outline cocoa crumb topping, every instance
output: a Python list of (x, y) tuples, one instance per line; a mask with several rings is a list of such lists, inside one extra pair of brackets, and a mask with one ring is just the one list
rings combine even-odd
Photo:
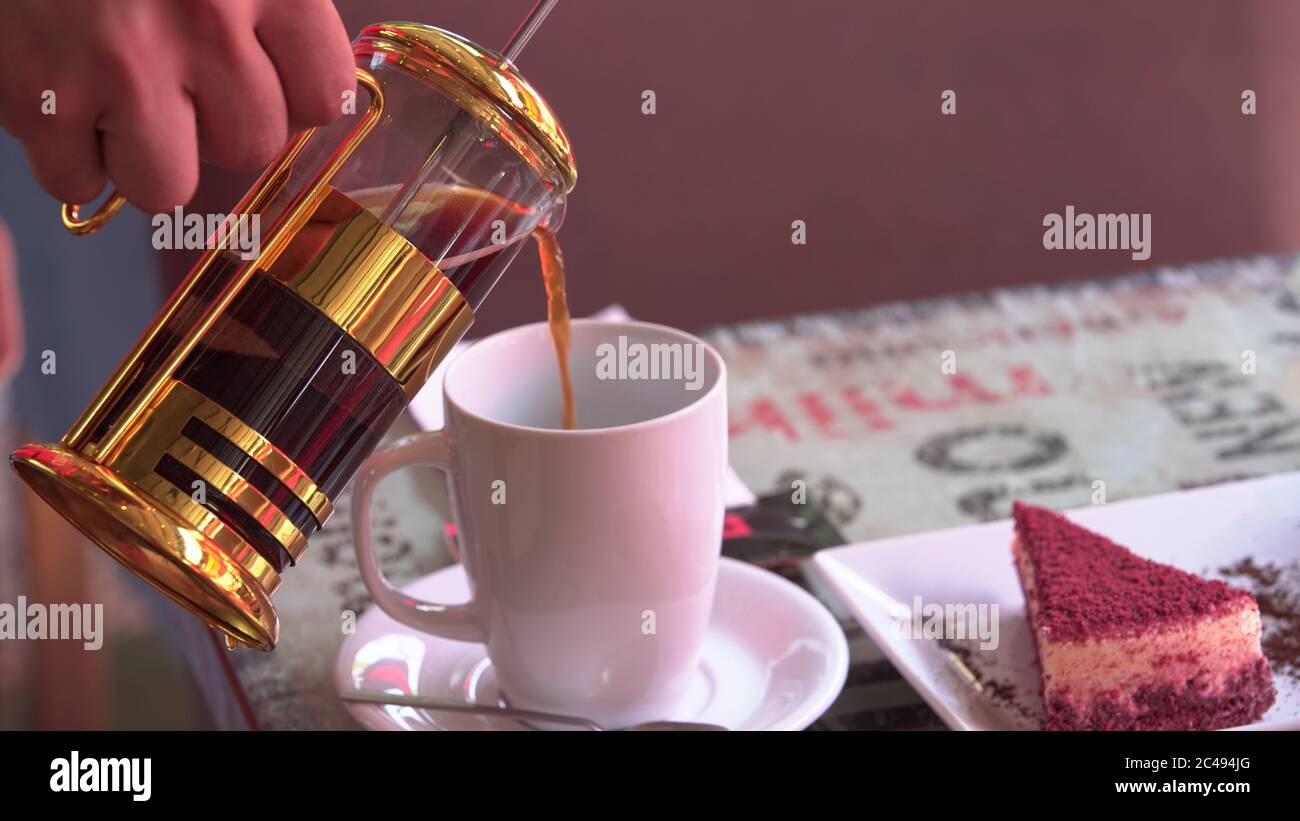
[(1137, 556), (1129, 550), (1046, 509), (1018, 502), (1012, 506), (1016, 529), (1033, 568), (1039, 606), (1037, 625), (1053, 641), (1075, 641), (1131, 635), (1159, 624), (1192, 621), (1229, 612), (1252, 598), (1249, 592)]

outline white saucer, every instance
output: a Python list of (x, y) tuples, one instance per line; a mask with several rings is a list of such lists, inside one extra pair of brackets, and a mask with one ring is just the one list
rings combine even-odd
[[(664, 719), (713, 723), (739, 730), (796, 730), (806, 728), (830, 706), (841, 690), (847, 674), (848, 649), (844, 634), (830, 613), (809, 594), (776, 574), (724, 557), (720, 565), (713, 614), (698, 668), (676, 713)], [(356, 632), (344, 640), (334, 667), (337, 688), (362, 688), (489, 704), (498, 704), (498, 688), (483, 646), (424, 635), (397, 623), (373, 606), (357, 621)], [(378, 730), (529, 730), (514, 719), (441, 713), (406, 707), (345, 702), (347, 709), (365, 727)], [(461, 602), (470, 598), (463, 567), (454, 565), (411, 583), (404, 589), (413, 596), (439, 602)]]

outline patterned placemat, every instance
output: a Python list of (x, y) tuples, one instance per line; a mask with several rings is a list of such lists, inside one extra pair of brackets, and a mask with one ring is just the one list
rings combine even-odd
[[(773, 499), (803, 497), (846, 540), (857, 541), (1005, 517), (1014, 498), (1059, 507), (1132, 497), (1300, 468), (1300, 290), (1294, 255), (1199, 264), (1099, 282), (1004, 291), (717, 328), (704, 333), (728, 361), (732, 464), (749, 486)], [(284, 631), (274, 654), (236, 653), (230, 659), (257, 725), (274, 728), (354, 727), (332, 691), (331, 667), (342, 637), (340, 613), (369, 604), (352, 558), (346, 502), (275, 598)], [(820, 591), (847, 631), (853, 658), (846, 690), (817, 727), (823, 729), (930, 729), (942, 725), (826, 591)], [(387, 481), (375, 527), (385, 567), (396, 581), (412, 580), (450, 561), (438, 530), (447, 515), (445, 493), (434, 477), (408, 471)]]

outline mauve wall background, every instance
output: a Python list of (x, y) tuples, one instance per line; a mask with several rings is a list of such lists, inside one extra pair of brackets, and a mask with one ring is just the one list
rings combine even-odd
[[(561, 236), (571, 272), (570, 296), (578, 315), (619, 300), (636, 315), (689, 327), (747, 318), (853, 306), (999, 285), (1115, 274), (1150, 265), (1300, 248), (1300, 8), (1300, 3), (1186, 0), (1131, 2), (908, 2), (659, 0), (653, 3), (564, 0), (520, 60), (522, 70), (556, 108), (575, 145), (581, 173)], [(432, 22), (499, 48), (533, 0), (339, 1), (350, 31), (384, 18)], [(1137, 263), (1125, 252), (1046, 252), (1042, 247), (1042, 217), (1069, 204), (1086, 211), (1153, 213), (1153, 257)], [(540, 275), (533, 255), (522, 255), (480, 313), (476, 333), (543, 317)], [(227, 209), (244, 186), (209, 176), (202, 211)], [(940, 92), (949, 87), (958, 94), (958, 115), (940, 116)], [(1246, 87), (1258, 92), (1258, 114), (1243, 117), (1240, 94)], [(808, 245), (790, 244), (793, 219), (808, 222)], [(641, 94), (656, 91), (658, 114), (641, 115)]]

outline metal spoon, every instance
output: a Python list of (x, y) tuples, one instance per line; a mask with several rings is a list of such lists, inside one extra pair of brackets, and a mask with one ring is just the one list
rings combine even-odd
[[(474, 704), (444, 699), (390, 693), (368, 690), (347, 689), (340, 691), (340, 696), (344, 701), (406, 706), (446, 712), (514, 718), (518, 720), (572, 725), (596, 731), (603, 731), (607, 729), (593, 721), (583, 718), (490, 705)], [(627, 731), (727, 731), (726, 727), (711, 723), (676, 721), (649, 721), (619, 729)]]

